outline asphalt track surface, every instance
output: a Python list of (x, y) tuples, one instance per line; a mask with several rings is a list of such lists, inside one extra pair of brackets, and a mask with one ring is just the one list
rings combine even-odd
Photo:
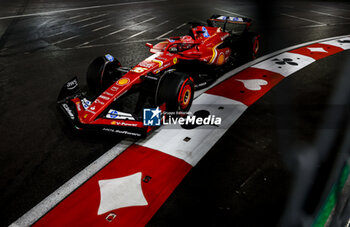
[[(122, 138), (89, 134), (79, 134), (73, 131), (58, 112), (55, 101), (62, 85), (76, 74), (84, 86), (86, 66), (96, 56), (111, 52), (126, 66), (132, 66), (149, 56), (145, 42), (157, 43), (157, 38), (186, 34), (188, 29), (184, 23), (191, 21), (204, 21), (212, 14), (243, 15), (256, 19), (253, 29), (262, 33), (262, 55), (267, 54), (280, 49), (309, 41), (341, 35), (350, 34), (350, 5), (345, 2), (280, 2), (262, 13), (254, 2), (203, 1), (167, 1), (135, 3), (124, 1), (69, 1), (51, 2), (26, 0), (22, 1), (2, 1), (0, 12), (0, 102), (2, 109), (0, 113), (0, 166), (0, 192), (1, 226), (10, 224), (64, 183), (119, 142)], [(288, 77), (247, 110), (214, 147), (188, 175), (151, 220), (148, 226), (273, 226), (277, 223), (285, 202), (290, 182), (289, 174), (280, 157), (278, 134), (284, 127), (276, 124), (276, 102), (280, 93), (288, 89), (292, 103), (299, 107), (293, 131), (297, 137), (289, 143), (312, 141), (327, 101), (331, 95), (348, 53), (343, 52), (319, 61)], [(272, 13), (274, 19), (268, 21)], [(318, 108), (307, 108), (311, 105)]]

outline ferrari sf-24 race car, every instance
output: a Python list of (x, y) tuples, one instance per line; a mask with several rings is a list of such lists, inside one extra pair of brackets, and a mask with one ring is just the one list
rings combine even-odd
[(194, 95), (194, 91), (208, 86), (224, 73), (241, 64), (256, 58), (259, 50), (259, 34), (249, 31), (252, 21), (248, 18), (213, 15), (205, 24), (194, 22), (189, 22), (190, 28), (188, 35), (169, 38), (155, 45), (146, 42), (152, 55), (132, 68), (123, 67), (116, 58), (109, 54), (98, 57), (89, 64), (87, 72), (87, 89), (83, 92), (79, 87), (76, 77), (66, 83), (61, 90), (58, 99), (58, 104), (75, 128), (82, 130), (94, 130), (139, 137), (147, 135), (155, 127), (143, 124), (143, 108), (159, 108), (160, 111), (185, 113), (190, 109)]

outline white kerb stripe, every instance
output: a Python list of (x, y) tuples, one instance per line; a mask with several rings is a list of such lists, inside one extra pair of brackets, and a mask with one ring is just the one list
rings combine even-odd
[(314, 62), (315, 61), (313, 58), (303, 55), (292, 53), (286, 52), (281, 54), (264, 61), (259, 63), (252, 66), (254, 68), (258, 68), (263, 69), (281, 74), (281, 75), (286, 77), (301, 69)]
[(332, 45), (343, 49), (346, 50), (350, 49), (350, 37), (344, 37), (346, 38), (342, 38), (334, 40), (333, 40), (322, 42), (320, 43), (325, 44)]
[[(214, 115), (218, 117), (221, 117), (222, 121), (220, 126), (200, 126), (190, 130), (181, 128), (179, 125), (164, 126), (154, 133), (153, 137), (138, 142), (139, 145), (154, 149), (181, 159), (193, 166), (195, 166), (204, 155), (208, 152), (230, 127), (242, 114), (247, 108), (247, 106), (240, 102), (224, 97), (204, 93), (193, 102), (190, 112), (194, 113), (197, 111), (202, 110), (209, 111), (210, 115)], [(221, 106), (224, 108), (217, 108)]]

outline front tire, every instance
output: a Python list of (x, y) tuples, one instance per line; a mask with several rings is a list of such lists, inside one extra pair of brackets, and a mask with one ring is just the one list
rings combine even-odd
[(88, 67), (87, 74), (86, 73), (87, 84), (90, 90), (96, 94), (99, 94), (110, 86), (123, 75), (120, 74), (122, 73), (117, 70), (121, 65), (119, 61), (115, 59), (113, 61), (109, 61), (104, 57), (100, 56), (102, 57), (98, 57), (91, 62)]
[(177, 72), (164, 75), (160, 83), (157, 94), (157, 105), (161, 105), (166, 102), (166, 110), (170, 112), (176, 112), (178, 111), (183, 112), (187, 112), (190, 108), (193, 100), (194, 92), (194, 83), (192, 78), (186, 74)]

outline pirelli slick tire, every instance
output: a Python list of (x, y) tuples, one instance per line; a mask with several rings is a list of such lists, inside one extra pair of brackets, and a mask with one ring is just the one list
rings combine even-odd
[(121, 73), (117, 69), (122, 66), (121, 65), (119, 61), (115, 59), (112, 61), (107, 60), (105, 56), (100, 56), (95, 59), (90, 63), (88, 67), (86, 76), (88, 88), (94, 93), (99, 95), (102, 91), (106, 89), (122, 76)]
[(164, 76), (161, 80), (160, 83), (157, 94), (157, 105), (166, 104), (166, 110), (169, 112), (187, 112), (190, 108), (193, 100), (194, 92), (194, 83), (192, 78), (188, 75), (183, 73), (178, 72), (174, 72)]

